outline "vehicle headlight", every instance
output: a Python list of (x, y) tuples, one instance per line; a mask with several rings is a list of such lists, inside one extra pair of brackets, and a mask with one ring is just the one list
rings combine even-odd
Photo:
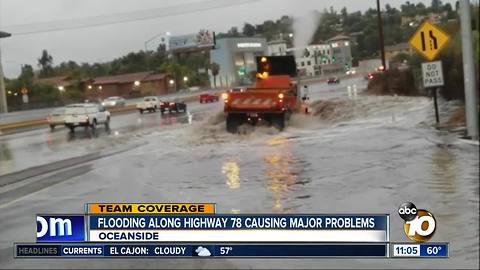
[(105, 102), (102, 102), (101, 105), (104, 106), (105, 106)]

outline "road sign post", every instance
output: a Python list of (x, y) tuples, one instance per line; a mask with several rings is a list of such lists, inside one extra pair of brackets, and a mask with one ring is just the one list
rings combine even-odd
[(432, 93), (434, 100), (436, 123), (439, 124), (439, 115), (437, 97), (437, 92), (444, 83), (442, 64), (442, 61), (436, 61), (432, 62), (428, 62), (422, 63), (422, 79), (424, 88), (432, 88)]
[[(450, 38), (445, 32), (435, 25), (427, 21), (425, 21), (417, 30), (410, 39), (409, 44), (420, 53), (423, 57), (429, 61), (433, 61), (448, 42)], [(437, 92), (444, 83), (442, 65), (441, 61), (436, 61), (432, 62), (428, 62), (422, 63), (422, 78), (424, 89), (432, 88), (432, 93), (434, 100), (436, 123), (439, 124), (439, 117), (437, 97)]]

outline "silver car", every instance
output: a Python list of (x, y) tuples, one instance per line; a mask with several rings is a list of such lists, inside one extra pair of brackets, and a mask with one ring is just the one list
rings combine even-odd
[(111, 96), (113, 97), (109, 97), (102, 102), (102, 106), (107, 107), (121, 107), (125, 106), (125, 102), (126, 103), (124, 98), (117, 96)]
[(47, 117), (47, 122), (51, 129), (52, 132), (58, 124), (59, 125), (63, 126), (65, 122), (65, 108), (63, 107), (61, 108), (57, 108), (52, 111)]

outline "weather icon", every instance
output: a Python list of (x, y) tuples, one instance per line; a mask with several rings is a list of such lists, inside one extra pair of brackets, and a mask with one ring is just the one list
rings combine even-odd
[(211, 253), (207, 248), (200, 246), (194, 251), (196, 252), (198, 256), (205, 257), (211, 256)]

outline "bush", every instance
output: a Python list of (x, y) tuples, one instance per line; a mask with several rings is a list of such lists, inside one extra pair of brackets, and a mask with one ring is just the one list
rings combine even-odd
[(36, 84), (38, 85), (33, 85), (30, 96), (30, 100), (33, 104), (35, 102), (42, 103), (46, 104), (50, 106), (57, 105), (62, 102), (61, 101), (61, 96), (59, 90), (55, 87), (51, 85), (41, 84)]
[(382, 73), (378, 73), (374, 75), (373, 79), (369, 81), (367, 88), (367, 92), (372, 94), (383, 95), (393, 95), (393, 94), (409, 96), (417, 96), (421, 93), (416, 89), (415, 85), (415, 81), (411, 70), (401, 71), (397, 69), (393, 69)]

